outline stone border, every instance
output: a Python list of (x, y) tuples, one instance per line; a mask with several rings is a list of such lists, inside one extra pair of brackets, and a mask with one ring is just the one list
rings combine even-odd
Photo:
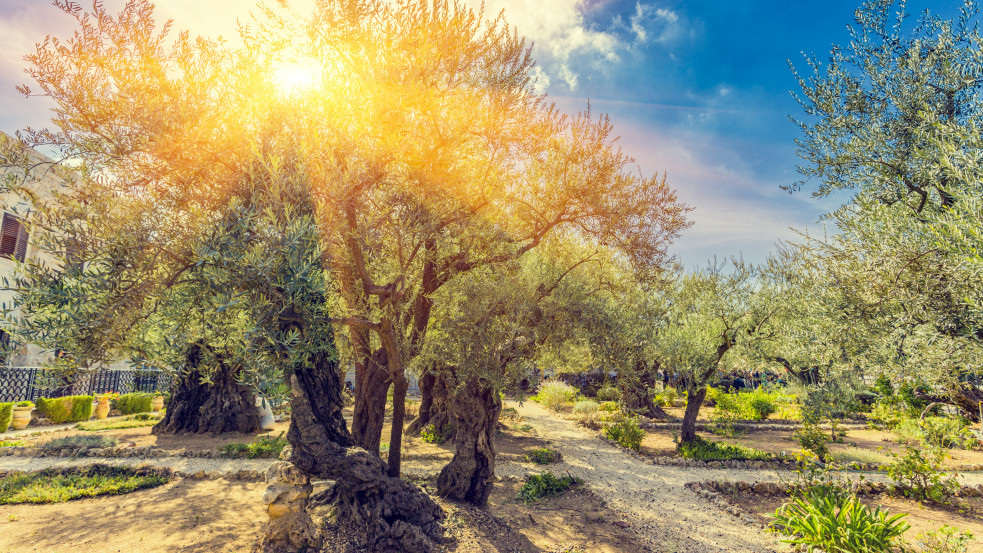
[[(251, 459), (244, 456), (229, 456), (218, 450), (203, 450), (199, 451), (191, 450), (168, 450), (156, 449), (151, 446), (133, 447), (85, 448), (75, 448), (50, 451), (30, 446), (9, 446), (0, 448), (0, 456), (45, 457), (63, 457), (67, 458), (80, 457), (125, 458), (156, 458), (173, 457), (190, 458), (235, 459)], [(277, 459), (276, 455), (269, 454), (251, 458), (253, 459)]]

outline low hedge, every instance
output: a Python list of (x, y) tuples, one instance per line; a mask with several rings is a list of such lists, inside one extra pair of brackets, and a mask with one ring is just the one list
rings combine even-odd
[(9, 402), (7, 403), (0, 403), (0, 433), (5, 432), (11, 422), (12, 418), (13, 402)]
[(152, 406), (153, 394), (147, 393), (136, 392), (124, 394), (112, 401), (112, 408), (118, 410), (124, 415), (146, 412), (152, 412)]
[(48, 418), (54, 423), (77, 422), (87, 420), (92, 416), (93, 404), (93, 396), (80, 395), (78, 396), (68, 396), (48, 399), (44, 398), (38, 398), (36, 402), (36, 406), (40, 413)]

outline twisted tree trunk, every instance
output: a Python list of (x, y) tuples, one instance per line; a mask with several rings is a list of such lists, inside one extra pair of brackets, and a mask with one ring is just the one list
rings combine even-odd
[(622, 403), (627, 409), (638, 412), (650, 418), (669, 420), (673, 418), (659, 406), (654, 403), (651, 392), (655, 387), (655, 381), (654, 372), (647, 367), (640, 361), (636, 366), (633, 377), (619, 379), (622, 396)]
[(356, 383), (354, 413), (352, 433), (358, 446), (378, 456), (384, 423), (387, 394), (392, 381), (388, 366), (388, 357), (384, 348), (380, 348), (356, 365)]
[[(453, 417), (448, 404), (450, 400), (449, 395), (454, 386), (454, 378), (453, 369), (447, 369), (439, 373), (433, 372), (427, 372), (421, 380), (428, 379), (427, 393), (422, 398), (418, 416), (412, 421), (406, 433), (413, 435), (419, 435), (420, 431), (431, 425), (436, 433), (442, 434), (445, 428), (453, 431), (454, 425)], [(421, 383), (421, 392), (425, 389)]]
[(494, 434), (502, 407), (502, 402), (496, 390), (475, 377), (463, 386), (456, 387), (448, 405), (456, 426), (454, 441), (456, 452), (450, 463), (442, 470), (437, 480), (438, 494), (445, 497), (478, 505), (485, 505), (491, 492), (494, 478), (495, 458)]
[(699, 389), (695, 390), (691, 388), (688, 391), (688, 399), (681, 427), (680, 442), (684, 443), (693, 442), (696, 438), (696, 432), (695, 428), (698, 415), (707, 393), (706, 385), (702, 385)]
[(197, 344), (190, 348), (186, 358), (186, 370), (176, 382), (164, 417), (152, 430), (152, 434), (210, 433), (214, 435), (228, 432), (252, 433), (260, 430), (260, 422), (253, 393), (236, 381), (236, 369), (221, 361), (210, 375), (210, 383), (203, 383), (200, 365), (203, 357), (202, 346)]
[(336, 481), (323, 499), (332, 504), (339, 521), (354, 528), (364, 530), (369, 550), (376, 552), (432, 553), (443, 540), (443, 513), (439, 506), (417, 486), (387, 475), (387, 465), (379, 457), (359, 448), (352, 448), (354, 441), (346, 428), (341, 409), (341, 379), (335, 369), (335, 362), (326, 353), (317, 353), (307, 366), (297, 366), (288, 376), (291, 392), (292, 419), (287, 436), (291, 449), (289, 461), (306, 473), (316, 478)]

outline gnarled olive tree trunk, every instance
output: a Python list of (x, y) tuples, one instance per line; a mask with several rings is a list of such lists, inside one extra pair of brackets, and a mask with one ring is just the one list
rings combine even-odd
[(378, 456), (379, 454), (381, 437), (384, 424), (387, 394), (392, 381), (388, 366), (388, 357), (384, 348), (380, 348), (363, 360), (356, 363), (356, 374), (354, 414), (352, 433), (358, 446)]
[(655, 387), (655, 380), (654, 371), (640, 361), (635, 368), (634, 374), (627, 378), (619, 378), (619, 384), (622, 394), (622, 405), (629, 410), (637, 412), (651, 418), (666, 420), (673, 418), (659, 406), (654, 403), (651, 392)]
[(491, 492), (494, 478), (495, 458), (494, 434), (502, 407), (502, 401), (494, 387), (474, 377), (453, 390), (449, 397), (448, 406), (456, 426), (454, 441), (456, 452), (450, 463), (443, 468), (437, 480), (438, 494), (445, 497), (478, 505), (485, 504)]
[(410, 424), (407, 430), (408, 435), (419, 435), (420, 431), (431, 425), (437, 433), (441, 433), (444, 428), (453, 428), (454, 424), (448, 405), (450, 392), (454, 386), (454, 379), (452, 369), (440, 372), (428, 371), (420, 378), (421, 402), (418, 416)]
[(687, 403), (681, 427), (680, 438), (681, 443), (691, 442), (696, 439), (696, 430), (695, 428), (698, 415), (707, 393), (707, 388), (705, 384), (696, 389), (688, 388)]
[(288, 376), (291, 392), (292, 419), (287, 436), (291, 449), (289, 461), (306, 473), (316, 478), (336, 481), (325, 498), (334, 508), (339, 521), (365, 532), (369, 551), (382, 552), (431, 553), (443, 539), (443, 513), (439, 506), (417, 486), (387, 475), (387, 466), (379, 457), (354, 446), (354, 440), (347, 430), (341, 409), (341, 379), (336, 371), (335, 362), (325, 353), (317, 353), (306, 366), (296, 366)]
[(210, 383), (203, 383), (200, 367), (203, 356), (202, 345), (196, 344), (188, 350), (185, 369), (174, 385), (168, 406), (163, 419), (151, 429), (153, 434), (208, 433), (216, 434), (233, 432), (248, 433), (256, 432), (261, 428), (253, 393), (235, 379), (237, 369), (219, 360), (219, 365), (210, 373)]

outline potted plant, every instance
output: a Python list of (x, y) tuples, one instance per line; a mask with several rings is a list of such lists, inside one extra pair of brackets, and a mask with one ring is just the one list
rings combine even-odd
[(34, 403), (27, 401), (20, 401), (15, 404), (13, 408), (12, 421), (11, 425), (14, 430), (22, 430), (26, 428), (30, 422), (32, 417), (32, 412), (34, 408)]
[(94, 412), (96, 419), (101, 420), (105, 419), (107, 417), (110, 410), (110, 399), (113, 394), (112, 393), (97, 395), (97, 404)]
[(164, 405), (164, 396), (160, 394), (156, 394), (153, 398), (151, 405), (152, 408), (152, 412), (160, 412)]

